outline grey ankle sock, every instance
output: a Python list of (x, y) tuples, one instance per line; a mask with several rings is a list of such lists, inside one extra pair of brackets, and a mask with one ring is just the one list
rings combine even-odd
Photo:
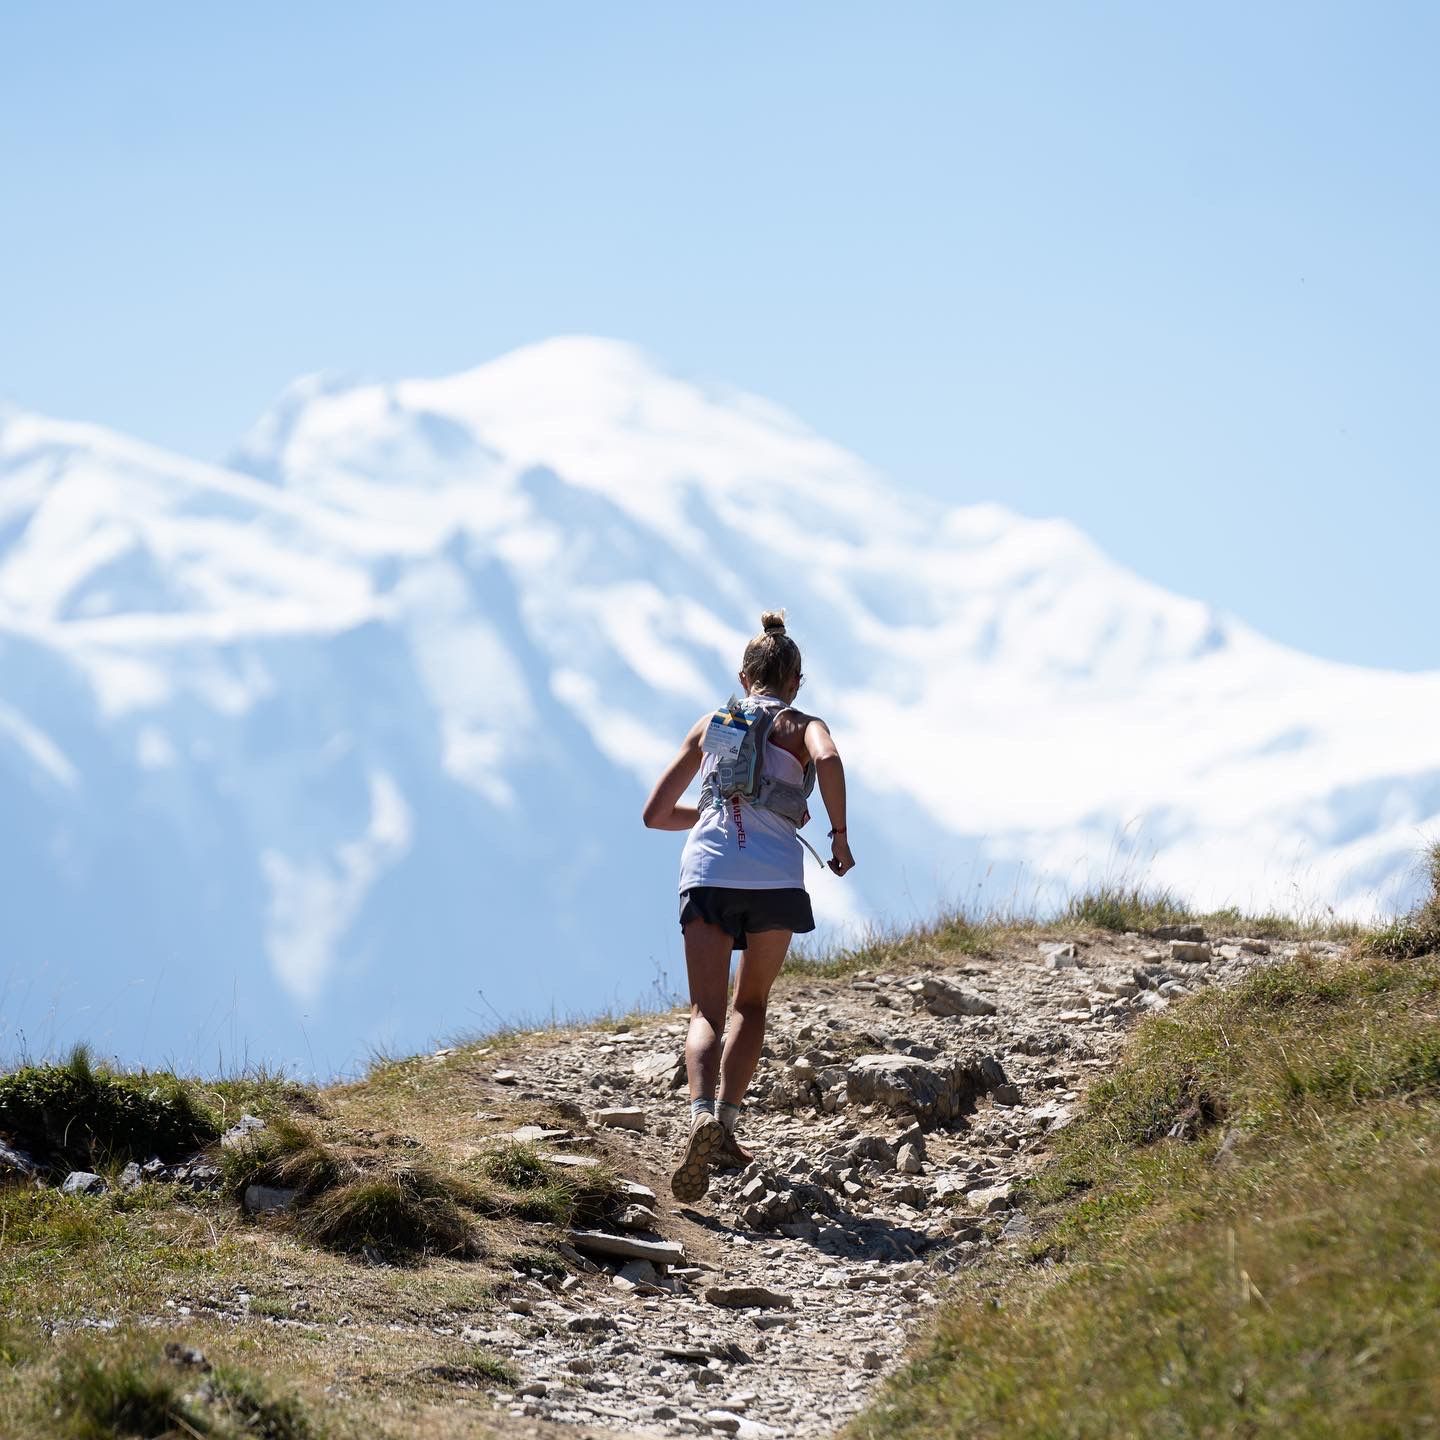
[(692, 1128), (698, 1123), (701, 1116), (706, 1115), (714, 1118), (716, 1114), (716, 1101), (712, 1098), (700, 1098), (691, 1100), (691, 1118)]
[(721, 1100), (718, 1105), (717, 1116), (727, 1131), (733, 1135), (736, 1129), (737, 1123), (743, 1112), (743, 1104), (728, 1102)]

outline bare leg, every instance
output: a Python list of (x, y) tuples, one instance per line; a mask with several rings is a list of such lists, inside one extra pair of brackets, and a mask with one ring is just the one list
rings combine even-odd
[(793, 932), (776, 930), (750, 933), (738, 967), (732, 1018), (725, 1040), (720, 1066), (721, 1082), (719, 1098), (738, 1105), (742, 1101), (759, 1060), (764, 1038), (768, 997), (772, 986), (782, 967)]
[(691, 1015), (686, 1045), (686, 1063), (691, 1098), (715, 1098), (721, 1058), (721, 1036), (724, 1031), (729, 984), (729, 974), (732, 939), (728, 932), (702, 921), (693, 920), (685, 927), (684, 938), (691, 1008)]

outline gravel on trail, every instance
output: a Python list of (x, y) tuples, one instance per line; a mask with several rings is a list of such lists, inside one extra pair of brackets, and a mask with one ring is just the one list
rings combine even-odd
[[(1069, 1123), (1088, 1083), (1107, 1070), (1133, 1021), (1202, 986), (1230, 982), (1256, 965), (1295, 954), (1299, 943), (1202, 939), (1190, 932), (1172, 940), (1130, 934), (1051, 944), (1017, 938), (992, 957), (919, 969), (785, 983), (771, 999), (767, 1045), (739, 1132), (755, 1162), (714, 1176), (704, 1200), (681, 1206), (670, 1197), (668, 1176), (689, 1124), (682, 1069), (683, 1019), (664, 1015), (621, 1032), (593, 1029), (559, 1033), (510, 1065), (504, 1080), (537, 1101), (588, 1116), (576, 1135), (634, 1182), (632, 1202), (612, 1244), (576, 1235), (569, 1276), (523, 1276), (487, 1327), (466, 1334), (511, 1364), (519, 1383), (492, 1389), (502, 1427), (507, 1410), (515, 1433), (718, 1434), (795, 1439), (829, 1434), (859, 1411), (926, 1324), (951, 1272), (1027, 1238), (1028, 1221), (1011, 1206), (1012, 1187), (1044, 1162), (1051, 1134)], [(560, 1155), (571, 1138), (549, 1132), (547, 1148)], [(1313, 952), (1344, 948), (1308, 941)]]

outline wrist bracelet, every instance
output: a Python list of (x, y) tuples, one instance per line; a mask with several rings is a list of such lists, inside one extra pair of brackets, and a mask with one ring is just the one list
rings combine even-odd
[(828, 838), (832, 838), (839, 834), (845, 834), (848, 827), (842, 826), (832, 828), (828, 833)]

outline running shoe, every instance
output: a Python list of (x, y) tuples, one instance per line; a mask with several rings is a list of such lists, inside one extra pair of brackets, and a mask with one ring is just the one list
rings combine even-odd
[(689, 1204), (704, 1196), (708, 1188), (711, 1161), (728, 1136), (722, 1124), (712, 1116), (703, 1113), (692, 1127), (683, 1157), (671, 1178), (671, 1190), (676, 1199)]

